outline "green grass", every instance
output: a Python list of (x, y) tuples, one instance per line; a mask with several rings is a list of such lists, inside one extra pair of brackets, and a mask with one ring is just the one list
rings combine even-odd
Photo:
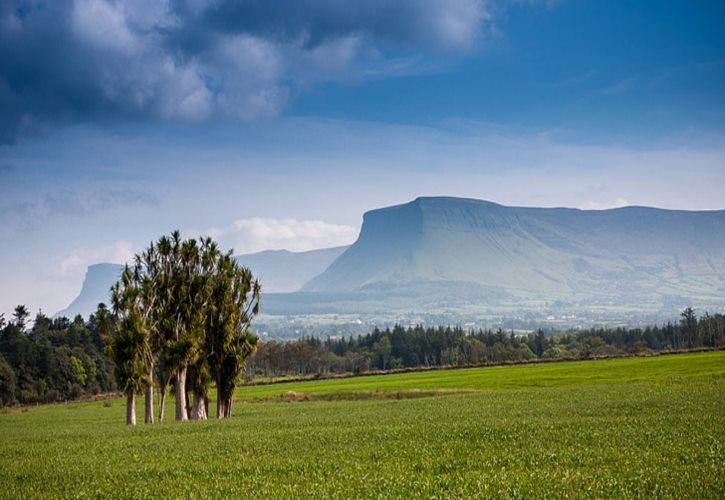
[(237, 391), (236, 396), (241, 399), (273, 396), (291, 390), (308, 394), (359, 391), (397, 391), (411, 389), (468, 389), (484, 391), (528, 388), (645, 381), (654, 382), (680, 378), (701, 377), (711, 375), (725, 375), (725, 352), (716, 351), (707, 353), (673, 355), (642, 358), (618, 358), (593, 361), (561, 362), (429, 371), (396, 374), (286, 383), (244, 387)]
[[(533, 497), (674, 497), (723, 498), (725, 494), (725, 352), (660, 357), (427, 372), (242, 388), (237, 397), (249, 400), (294, 391), (307, 394), (333, 394), (344, 390), (348, 399), (281, 403), (238, 402), (229, 421), (175, 423), (129, 428), (123, 425), (124, 409), (121, 399), (108, 408), (100, 402), (39, 407), (0, 415), (0, 482), (3, 496), (57, 497), (80, 496), (145, 497), (209, 496), (242, 497), (450, 497), (473, 496)], [(408, 399), (354, 399), (355, 391), (407, 391), (411, 390), (470, 389), (480, 392)]]

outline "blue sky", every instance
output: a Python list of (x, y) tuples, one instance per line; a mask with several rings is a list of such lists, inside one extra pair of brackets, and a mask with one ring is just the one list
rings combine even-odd
[(0, 0), (0, 274), (0, 312), (8, 314), (18, 302), (50, 314), (67, 305), (80, 288), (87, 264), (105, 261), (121, 262), (160, 235), (179, 227), (187, 236), (210, 234), (239, 253), (271, 248), (309, 249), (354, 242), (364, 211), (426, 195), (468, 196), (507, 204), (598, 209), (633, 204), (682, 209), (723, 209), (725, 177), (725, 4), (721, 1), (460, 0), (278, 1), (181, 0), (170, 2), (87, 0), (49, 2)]

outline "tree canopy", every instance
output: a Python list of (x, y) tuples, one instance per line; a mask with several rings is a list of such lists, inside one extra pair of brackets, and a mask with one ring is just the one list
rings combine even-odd
[[(217, 418), (230, 417), (232, 396), (247, 357), (255, 350), (257, 338), (248, 330), (253, 318), (258, 314), (261, 287), (249, 269), (239, 266), (229, 252), (221, 254), (216, 243), (209, 238), (182, 240), (180, 233), (176, 231), (169, 236), (164, 236), (135, 257), (133, 265), (125, 268), (119, 280), (112, 288), (113, 311), (118, 319), (117, 327), (111, 335), (109, 350), (117, 366), (117, 379), (127, 396), (128, 424), (134, 423), (132, 416), (136, 394), (146, 392), (145, 423), (153, 423), (153, 392), (156, 370), (160, 373), (161, 401), (159, 418), (163, 418), (166, 389), (172, 381), (175, 389), (175, 416), (177, 420), (206, 419), (208, 414), (208, 393), (213, 377), (217, 387)], [(189, 403), (187, 396), (189, 390), (193, 395), (193, 408)]]

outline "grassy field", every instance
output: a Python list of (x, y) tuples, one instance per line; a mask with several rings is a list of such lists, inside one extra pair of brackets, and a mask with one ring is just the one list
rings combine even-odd
[[(618, 497), (673, 497), (724, 498), (725, 494), (725, 351), (675, 356), (439, 371), (241, 388), (232, 418), (226, 421), (174, 423), (126, 428), (122, 401), (46, 406), (0, 414), (0, 495), (12, 497), (122, 496), (353, 497), (389, 496)], [(475, 392), (408, 399), (414, 390), (466, 389)], [(276, 397), (289, 391), (311, 395), (312, 401), (287, 403)], [(380, 391), (394, 397), (381, 399), (367, 397)]]
[(241, 399), (251, 399), (277, 395), (289, 390), (311, 394), (365, 391), (398, 391), (410, 389), (466, 389), (482, 391), (595, 384), (639, 381), (658, 382), (675, 378), (699, 378), (710, 375), (725, 375), (725, 353), (716, 351), (711, 353), (675, 355), (662, 357), (630, 358), (614, 358), (595, 361), (560, 362), (446, 370), (435, 370), (375, 376), (369, 376), (252, 386), (238, 390), (236, 396)]

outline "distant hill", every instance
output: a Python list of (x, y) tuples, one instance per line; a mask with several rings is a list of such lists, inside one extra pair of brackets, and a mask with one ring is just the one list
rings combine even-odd
[[(301, 252), (292, 252), (285, 250), (271, 250), (235, 256), (239, 263), (250, 268), (255, 276), (259, 278), (264, 293), (281, 293), (297, 291), (308, 280), (324, 271), (347, 247), (346, 246)], [(79, 313), (86, 317), (95, 310), (99, 302), (109, 303), (109, 289), (122, 273), (123, 265), (103, 263), (89, 266), (79, 295), (67, 308), (56, 313), (55, 317), (64, 316), (72, 318)]]
[[(304, 317), (310, 333), (319, 333), (319, 325), (345, 321), (446, 323), (492, 321), (504, 316), (526, 326), (566, 315), (573, 325), (636, 320), (643, 318), (671, 318), (685, 307), (722, 308), (725, 304), (725, 211), (684, 211), (637, 207), (592, 211), (564, 208), (535, 208), (509, 207), (481, 200), (441, 197), (424, 197), (405, 204), (366, 212), (358, 240), (351, 246), (305, 252), (269, 251), (236, 257), (260, 276), (263, 286), (262, 310), (269, 329), (296, 331), (301, 327), (294, 318)], [(87, 316), (100, 300), (107, 300), (108, 289), (120, 271), (120, 266), (103, 264), (90, 267), (80, 295), (62, 314), (70, 316), (80, 312)], [(281, 326), (273, 328), (271, 317), (278, 318)]]
[(444, 298), (449, 283), (468, 284), (522, 299), (571, 300), (607, 304), (636, 303), (640, 301), (665, 301), (678, 297), (716, 300), (725, 296), (725, 211), (683, 211), (638, 207), (591, 211), (563, 208), (532, 208), (508, 207), (480, 200), (438, 197), (417, 199), (410, 203), (366, 212), (359, 238), (327, 270), (304, 285), (305, 292), (342, 292), (425, 288), (435, 290)]
[(347, 246), (336, 247), (302, 252), (292, 252), (285, 250), (269, 250), (251, 254), (239, 255), (234, 258), (241, 264), (250, 268), (255, 276), (259, 277), (263, 292), (274, 293), (284, 293), (297, 291), (311, 278), (320, 274), (337, 258), (346, 250)]
[(109, 291), (114, 282), (117, 281), (123, 269), (123, 265), (107, 263), (100, 263), (89, 266), (79, 295), (71, 302), (67, 308), (57, 312), (53, 317), (67, 317), (71, 319), (80, 314), (87, 318), (91, 312), (95, 311), (99, 303), (103, 302), (109, 306)]

